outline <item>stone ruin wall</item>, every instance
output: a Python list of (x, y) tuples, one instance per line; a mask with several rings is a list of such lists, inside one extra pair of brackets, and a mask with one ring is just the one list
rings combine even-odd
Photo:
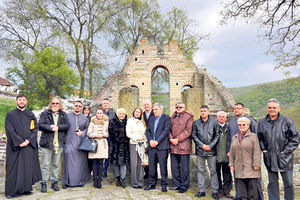
[(165, 44), (163, 53), (158, 53), (156, 44), (151, 44), (148, 39), (142, 39), (137, 47), (127, 61), (122, 71), (108, 78), (108, 80), (101, 89), (96, 96), (96, 101), (100, 101), (104, 98), (109, 98), (111, 101), (114, 108), (117, 108), (123, 105), (119, 105), (119, 91), (123, 88), (133, 86), (139, 88), (139, 100), (138, 104), (141, 108), (142, 102), (146, 99), (151, 99), (151, 75), (153, 70), (158, 67), (163, 67), (168, 70), (169, 74), (170, 113), (174, 113), (174, 107), (176, 102), (181, 101), (181, 91), (183, 86), (190, 86), (199, 90), (200, 100), (202, 101), (197, 104), (207, 104), (213, 112), (220, 110), (231, 112), (234, 102), (232, 95), (228, 91), (216, 78), (209, 74), (204, 69), (200, 69), (192, 62), (185, 57), (175, 41)]

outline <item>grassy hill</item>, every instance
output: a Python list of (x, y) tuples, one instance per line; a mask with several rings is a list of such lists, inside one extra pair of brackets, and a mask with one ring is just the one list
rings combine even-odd
[(273, 82), (261, 84), (237, 88), (229, 88), (234, 97), (237, 102), (242, 102), (246, 107), (250, 109), (252, 115), (256, 118), (260, 118), (265, 116), (267, 112), (266, 111), (266, 103), (270, 98), (274, 98), (278, 99), (281, 105), (281, 113), (287, 116), (292, 118), (296, 123), (298, 128), (300, 128), (300, 119), (299, 115), (300, 111), (300, 77)]
[(7, 112), (13, 110), (16, 106), (15, 99), (10, 98), (0, 97), (0, 134), (4, 131), (5, 117)]

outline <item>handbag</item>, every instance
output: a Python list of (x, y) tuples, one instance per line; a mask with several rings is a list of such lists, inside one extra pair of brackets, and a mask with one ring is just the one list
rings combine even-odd
[(86, 136), (81, 143), (79, 147), (79, 150), (84, 151), (91, 152), (95, 153), (97, 150), (98, 142), (94, 139), (90, 138)]

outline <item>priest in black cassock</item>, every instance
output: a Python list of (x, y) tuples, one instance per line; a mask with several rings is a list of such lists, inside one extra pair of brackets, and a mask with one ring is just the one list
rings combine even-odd
[(5, 121), (5, 127), (7, 139), (6, 154), (6, 167), (5, 190), (5, 194), (6, 198), (12, 198), (21, 195), (28, 195), (32, 194), (32, 185), (41, 179), (41, 173), (40, 166), (38, 158), (38, 153), (37, 134), (38, 130), (36, 118), (32, 112), (26, 109), (27, 101), (27, 97), (23, 94), (19, 94), (16, 99), (17, 108), (7, 113)]

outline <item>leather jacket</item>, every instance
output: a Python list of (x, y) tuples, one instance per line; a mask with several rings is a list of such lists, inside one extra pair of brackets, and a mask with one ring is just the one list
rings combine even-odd
[[(41, 137), (39, 143), (41, 147), (51, 149), (53, 148), (54, 130), (53, 132), (50, 126), (54, 124), (53, 118), (51, 110), (45, 110), (41, 115), (39, 121), (39, 130), (42, 131)], [(58, 127), (58, 134), (59, 146), (60, 148), (64, 147), (66, 138), (66, 134), (69, 128), (69, 121), (68, 121), (66, 113), (62, 111), (59, 111), (59, 116), (57, 125)]]
[(269, 115), (259, 121), (258, 126), (258, 136), (261, 150), (267, 150), (267, 152), (263, 153), (264, 161), (265, 165), (267, 169), (276, 172), (284, 172), (293, 168), (293, 151), (298, 147), (299, 143), (299, 133), (295, 124), (291, 119), (282, 115), (278, 112), (278, 117), (274, 120), (270, 119)]
[[(216, 147), (219, 140), (219, 135), (218, 124), (216, 120), (209, 117), (207, 121), (205, 122), (203, 121), (201, 117), (193, 123), (192, 132), (192, 137), (195, 144), (196, 152), (197, 156), (215, 156), (216, 154)], [(205, 151), (207, 150), (202, 149), (203, 144), (209, 145), (208, 146), (212, 149), (209, 151)]]

